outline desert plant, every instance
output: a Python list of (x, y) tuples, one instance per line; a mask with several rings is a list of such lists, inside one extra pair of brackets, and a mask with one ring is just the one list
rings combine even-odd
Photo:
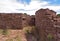
[(47, 35), (48, 41), (52, 41), (53, 37), (51, 34), (49, 34)]
[(23, 31), (27, 34), (32, 34), (32, 30), (33, 32), (35, 30), (35, 26), (26, 26), (28, 27), (24, 27)]
[(16, 41), (21, 41), (21, 39), (18, 35), (13, 39), (16, 39)]
[(0, 29), (0, 34), (2, 34), (3, 30), (4, 29)]
[(4, 35), (8, 35), (9, 31), (8, 33), (8, 29), (3, 29), (2, 34)]
[(28, 27), (24, 27), (23, 31), (26, 33), (29, 33), (27, 34), (31, 33), (31, 27), (27, 26)]

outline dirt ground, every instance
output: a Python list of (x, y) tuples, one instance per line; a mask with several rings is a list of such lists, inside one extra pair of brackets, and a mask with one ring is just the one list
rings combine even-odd
[(27, 41), (26, 36), (27, 30), (30, 34), (31, 33), (32, 27), (30, 26), (26, 26), (28, 27), (24, 27), (24, 28), (19, 30), (7, 29), (6, 30), (0, 29), (0, 41)]
[(3, 36), (3, 31), (1, 28), (0, 33), (0, 41), (27, 41), (25, 35), (25, 34), (23, 30), (12, 30), (10, 29), (6, 32), (4, 32), (5, 34)]

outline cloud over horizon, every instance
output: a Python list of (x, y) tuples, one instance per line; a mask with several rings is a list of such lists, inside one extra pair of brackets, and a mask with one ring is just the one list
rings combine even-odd
[(0, 0), (0, 13), (26, 13), (31, 15), (35, 14), (35, 12), (39, 9), (44, 8), (48, 8), (57, 12), (58, 13), (60, 13), (59, 9), (60, 11), (60, 3), (58, 6), (57, 0), (52, 1), (57, 3), (51, 3), (53, 2), (46, 0), (48, 1), (44, 0), (28, 0), (30, 1), (26, 0)]

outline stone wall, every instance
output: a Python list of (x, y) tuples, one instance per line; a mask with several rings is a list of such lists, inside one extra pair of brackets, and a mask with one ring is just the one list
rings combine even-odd
[[(38, 11), (36, 11), (35, 15), (32, 15), (32, 16), (26, 14), (22, 14), (22, 13), (0, 13), (0, 29), (23, 29), (23, 27), (30, 26), (32, 27), (32, 26), (35, 26), (36, 27), (35, 30), (32, 30), (33, 36), (31, 34), (28, 35), (29, 38), (26, 40), (33, 41), (31, 40), (32, 39), (32, 37), (35, 38), (33, 39), (34, 41), (48, 41), (49, 40), (49, 36), (51, 36), (51, 39), (52, 41), (60, 41), (60, 17), (56, 15), (56, 12), (52, 10), (50, 10), (48, 8), (47, 9), (39, 9)], [(35, 40), (34, 39), (35, 39)]]
[(26, 27), (28, 23), (26, 17), (27, 19), (27, 15), (20, 13), (0, 13), (0, 28), (4, 28), (13, 29), (20, 29), (24, 27), (25, 25)]
[(53, 35), (53, 40), (55, 41), (56, 29), (54, 26), (54, 20), (53, 20), (55, 16), (56, 18), (56, 12), (53, 11), (48, 9), (41, 9), (37, 11), (36, 11), (35, 15), (36, 13), (35, 20), (36, 18), (35, 23), (36, 27), (39, 33), (40, 39), (40, 41), (48, 41), (48, 36), (50, 33), (52, 37)]
[(30, 26), (34, 24), (34, 20), (31, 18), (35, 18), (31, 16), (26, 14), (18, 13), (0, 13), (0, 28), (4, 28), (13, 29), (17, 29), (25, 27), (30, 25)]
[(55, 27), (56, 27), (56, 41), (60, 41), (60, 17), (58, 16), (57, 15)]
[(31, 15), (30, 25), (33, 26), (35, 26), (35, 15)]

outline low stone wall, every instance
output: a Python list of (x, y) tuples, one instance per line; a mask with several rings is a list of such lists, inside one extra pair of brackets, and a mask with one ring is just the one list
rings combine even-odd
[(0, 28), (3, 29), (7, 28), (10, 29), (20, 29), (29, 25), (35, 24), (31, 22), (34, 22), (31, 20), (33, 20), (30, 15), (19, 13), (0, 13)]
[(13, 13), (9, 14), (11, 13), (4, 14), (6, 13), (1, 13), (0, 16), (0, 28), (3, 29), (7, 28), (10, 29), (21, 29), (22, 27), (22, 14), (16, 14), (18, 13), (12, 14)]

